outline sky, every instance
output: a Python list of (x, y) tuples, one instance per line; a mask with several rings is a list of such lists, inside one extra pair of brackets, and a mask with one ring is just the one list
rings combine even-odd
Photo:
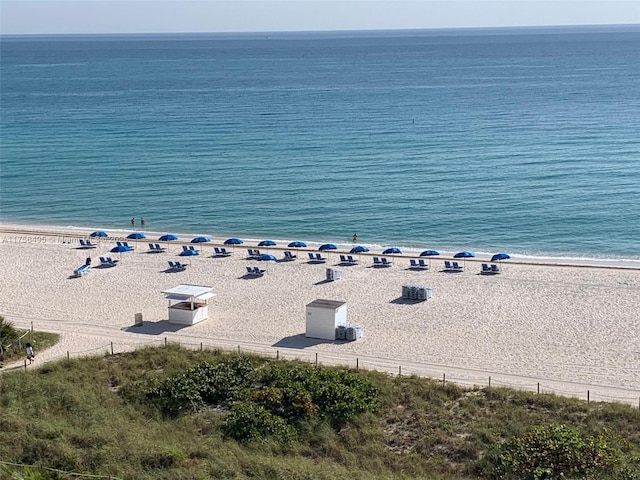
[(371, 30), (528, 26), (640, 24), (640, 0), (0, 0), (0, 34), (90, 34), (222, 32), (329, 31), (338, 30)]

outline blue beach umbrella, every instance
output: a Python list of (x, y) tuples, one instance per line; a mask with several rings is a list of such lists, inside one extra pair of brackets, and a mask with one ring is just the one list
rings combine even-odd
[(333, 250), (337, 250), (338, 248), (335, 244), (329, 243), (325, 244), (323, 244), (319, 246), (318, 250), (320, 251)]
[(117, 245), (111, 249), (110, 252), (113, 253), (120, 253), (127, 252), (132, 250), (131, 247), (128, 247), (124, 245)]
[(507, 253), (501, 252), (502, 253), (498, 253), (492, 256), (491, 261), (492, 262), (506, 260), (512, 258)]
[(351, 248), (350, 253), (353, 254), (357, 254), (362, 253), (369, 252), (369, 250), (366, 246), (360, 245), (358, 245)]
[(259, 248), (260, 247), (264, 247), (275, 246), (278, 244), (275, 241), (271, 240), (264, 240), (258, 243)]
[(463, 251), (456, 253), (454, 256), (454, 258), (458, 259), (459, 258), (463, 259), (463, 261), (468, 258), (472, 258), (476, 256), (471, 252), (467, 251)]
[(90, 234), (90, 237), (106, 237), (109, 235), (104, 231), (95, 231)]
[(183, 250), (183, 251), (179, 253), (179, 256), (195, 256), (199, 255), (199, 254), (198, 250), (194, 250), (188, 249), (187, 250)]
[(306, 243), (301, 241), (293, 241), (288, 244), (288, 247), (293, 248), (303, 248), (307, 247)]
[(258, 261), (276, 261), (277, 259), (274, 255), (268, 254), (262, 254), (258, 257)]
[(385, 255), (390, 254), (400, 254), (402, 253), (400, 249), (396, 247), (391, 247), (386, 249), (381, 253)]
[(140, 232), (132, 232), (134, 233), (130, 233), (127, 237), (128, 239), (132, 239), (136, 240), (141, 239), (146, 239), (146, 235), (144, 233)]
[(205, 243), (210, 241), (210, 239), (208, 237), (204, 236), (197, 236), (191, 240), (191, 243)]
[(224, 242), (225, 245), (238, 245), (243, 244), (243, 240), (233, 237), (235, 238), (229, 238), (226, 240)]
[(178, 240), (178, 236), (168, 233), (159, 237), (159, 241), (167, 242), (168, 241), (173, 241)]
[(421, 258), (422, 257), (425, 256), (435, 256), (439, 255), (439, 252), (435, 250), (426, 250), (420, 253)]

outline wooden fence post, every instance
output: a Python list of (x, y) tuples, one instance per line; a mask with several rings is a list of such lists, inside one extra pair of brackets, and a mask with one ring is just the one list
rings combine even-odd
[(446, 380), (446, 375), (447, 374), (443, 373), (443, 377), (442, 380), (443, 386), (445, 386)]
[(590, 392), (591, 391), (587, 390), (587, 404), (591, 403), (590, 402)]
[(537, 386), (537, 393), (539, 396), (540, 392), (540, 384), (538, 381)]
[(112, 341), (110, 342), (111, 346), (111, 354), (113, 357), (114, 353), (113, 342)]
[(277, 350), (276, 353), (276, 360), (279, 360), (279, 350)]
[(491, 376), (489, 376), (488, 381), (488, 387), (490, 390), (491, 386)]
[[(357, 356), (356, 361), (356, 371), (359, 371), (359, 359)], [(640, 406), (640, 403), (639, 404)]]
[(398, 376), (402, 376), (402, 368), (400, 364), (398, 372)]
[(315, 364), (317, 367), (318, 363), (318, 354), (316, 351), (315, 356)]

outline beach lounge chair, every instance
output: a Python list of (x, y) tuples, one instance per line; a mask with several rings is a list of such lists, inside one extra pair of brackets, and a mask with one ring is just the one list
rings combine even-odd
[(284, 259), (287, 261), (291, 261), (296, 259), (298, 257), (289, 251), (284, 251)]
[(74, 270), (74, 275), (75, 277), (79, 277), (83, 276), (89, 272), (90, 271), (90, 267), (88, 265), (84, 264)]
[(101, 267), (111, 267), (116, 266), (116, 264), (111, 258), (99, 257)]
[(231, 252), (229, 252), (225, 249), (227, 248), (222, 247), (221, 249), (220, 247), (220, 251), (221, 251), (223, 256), (231, 256)]
[(425, 270), (429, 270), (430, 267), (429, 266), (425, 261), (424, 259), (419, 259), (418, 262), (420, 269)]
[(447, 272), (451, 272), (455, 271), (450, 261), (446, 260), (444, 262), (444, 269), (443, 271)]
[(481, 263), (481, 268), (482, 268), (480, 273), (483, 274), (491, 274), (492, 272), (492, 271), (488, 264), (484, 263), (482, 265)]
[(225, 250), (224, 248), (214, 247), (214, 257), (223, 257), (230, 256), (230, 253)]
[(322, 256), (320, 253), (316, 253), (315, 256), (315, 260), (319, 263), (325, 263), (327, 260), (327, 258)]
[(255, 259), (259, 258), (261, 254), (259, 250), (255, 249), (247, 249), (248, 253), (248, 258), (251, 259)]
[(178, 271), (184, 271), (188, 265), (189, 264), (182, 264), (181, 262), (177, 261), (176, 262), (168, 261), (169, 267), (171, 270)]
[(496, 264), (491, 264), (491, 272), (495, 274), (499, 274), (500, 272), (499, 266)]
[(260, 268), (256, 266), (256, 267), (253, 268), (254, 275), (261, 276), (265, 273), (265, 270)]
[(160, 253), (166, 251), (166, 249), (165, 247), (161, 247), (160, 244), (155, 244), (155, 250)]
[(348, 262), (351, 266), (352, 265), (358, 264), (358, 260), (354, 259), (355, 258), (351, 255), (349, 255), (347, 256)]
[(148, 243), (149, 248), (148, 253), (160, 253), (164, 251), (166, 249), (162, 248), (159, 244)]
[(79, 239), (80, 247), (78, 248), (85, 249), (89, 249), (96, 248), (97, 246), (93, 244), (88, 240)]
[(249, 266), (246, 266), (246, 270), (248, 275), (253, 275), (253, 268)]
[(393, 266), (392, 265), (392, 261), (387, 259), (386, 257), (383, 257), (381, 258), (382, 266), (387, 267)]
[(189, 246), (189, 250), (196, 251), (196, 250), (195, 246), (191, 246), (193, 245)]
[(382, 263), (379, 257), (373, 257), (373, 266), (376, 267), (382, 266)]
[(113, 265), (114, 267), (118, 261), (119, 260), (114, 260), (110, 257), (106, 257), (107, 262)]
[(340, 264), (343, 265), (349, 264), (349, 261), (345, 255), (340, 255)]
[(315, 264), (316, 260), (315, 255), (313, 253), (309, 252), (308, 251), (309, 262), (314, 262)]
[(453, 262), (452, 263), (452, 267), (453, 271), (463, 271), (464, 267), (460, 265), (459, 264), (459, 263), (455, 261)]
[(130, 246), (129, 246), (128, 242), (123, 242), (123, 244), (127, 249), (132, 250), (135, 248)]

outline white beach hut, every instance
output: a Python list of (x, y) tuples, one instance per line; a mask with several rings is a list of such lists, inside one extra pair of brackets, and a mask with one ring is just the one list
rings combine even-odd
[(317, 299), (306, 305), (306, 337), (330, 340), (336, 340), (336, 331), (338, 326), (347, 326), (347, 306), (346, 302), (333, 300), (321, 299)]
[(187, 325), (193, 325), (208, 318), (208, 300), (216, 295), (212, 291), (213, 287), (182, 284), (162, 292), (169, 301), (168, 313), (169, 317), (169, 323)]

